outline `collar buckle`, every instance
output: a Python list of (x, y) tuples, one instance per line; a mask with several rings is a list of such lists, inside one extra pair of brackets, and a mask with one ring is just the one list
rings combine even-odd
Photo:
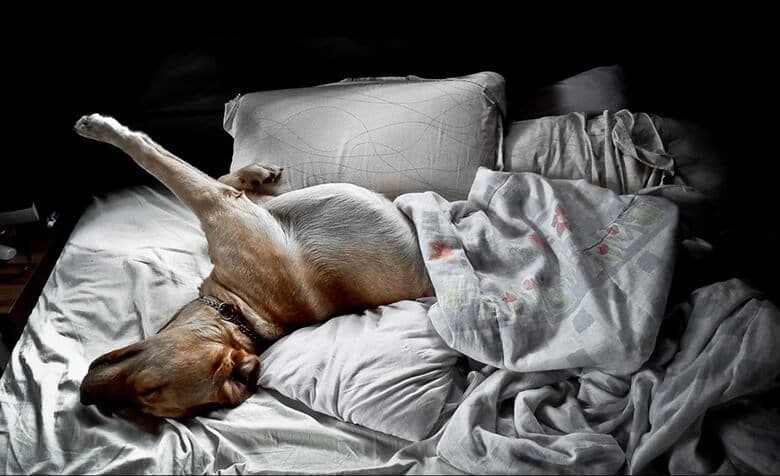
[(218, 311), (220, 318), (237, 326), (241, 332), (251, 339), (257, 346), (269, 346), (271, 342), (260, 335), (246, 323), (245, 319), (239, 310), (233, 305), (222, 301), (211, 296), (199, 296), (198, 300)]

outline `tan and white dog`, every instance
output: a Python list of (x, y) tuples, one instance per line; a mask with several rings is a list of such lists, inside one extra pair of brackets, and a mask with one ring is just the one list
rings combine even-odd
[(200, 286), (201, 297), (185, 305), (158, 334), (137, 343), (109, 352), (93, 361), (81, 385), (82, 404), (105, 404), (111, 407), (135, 407), (146, 413), (167, 417), (183, 417), (217, 406), (236, 406), (255, 393), (261, 364), (257, 355), (271, 342), (299, 327), (321, 322), (333, 316), (399, 301), (433, 295), (413, 228), (407, 219), (388, 199), (353, 184), (324, 184), (277, 195), (275, 191), (281, 168), (255, 165), (215, 180), (167, 151), (144, 134), (129, 129), (112, 118), (94, 114), (80, 118), (73, 129), (80, 135), (117, 146), (166, 186), (196, 214), (205, 233), (213, 270)]

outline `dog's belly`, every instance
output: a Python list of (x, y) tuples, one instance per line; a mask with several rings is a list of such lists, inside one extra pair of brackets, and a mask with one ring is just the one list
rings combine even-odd
[(338, 313), (392, 303), (404, 299), (413, 299), (433, 294), (419, 249), (414, 229), (404, 215), (386, 198), (358, 186), (346, 184), (327, 184), (287, 193), (266, 202), (265, 208), (277, 218), (291, 240), (295, 242), (302, 261), (313, 274), (318, 291)]

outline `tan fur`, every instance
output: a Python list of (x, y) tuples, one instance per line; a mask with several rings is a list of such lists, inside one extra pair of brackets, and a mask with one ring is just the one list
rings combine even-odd
[[(433, 294), (410, 223), (385, 199), (362, 188), (344, 184), (324, 185), (277, 195), (276, 186), (283, 169), (256, 164), (214, 180), (162, 148), (145, 134), (131, 131), (113, 119), (95, 114), (81, 118), (74, 128), (79, 135), (116, 145), (173, 191), (198, 217), (207, 239), (213, 270), (201, 285), (200, 292), (236, 306), (261, 336), (274, 340), (296, 328), (319, 322), (340, 314)], [(234, 325), (221, 319), (217, 311), (195, 300), (182, 308), (156, 336), (101, 356), (93, 362), (81, 386), (82, 402), (134, 407), (157, 416), (178, 417), (193, 414), (216, 405), (237, 406), (255, 391), (261, 364), (256, 354), (261, 350)]]

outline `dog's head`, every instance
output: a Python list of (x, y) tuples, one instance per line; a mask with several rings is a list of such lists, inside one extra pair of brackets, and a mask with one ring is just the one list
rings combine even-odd
[(81, 401), (83, 405), (95, 404), (113, 409), (131, 406), (143, 412), (162, 417), (182, 417), (192, 415), (214, 407), (239, 405), (256, 391), (261, 362), (258, 357), (239, 348), (212, 309), (195, 301), (184, 307), (160, 333), (144, 340), (102, 355), (93, 361), (81, 385)]

